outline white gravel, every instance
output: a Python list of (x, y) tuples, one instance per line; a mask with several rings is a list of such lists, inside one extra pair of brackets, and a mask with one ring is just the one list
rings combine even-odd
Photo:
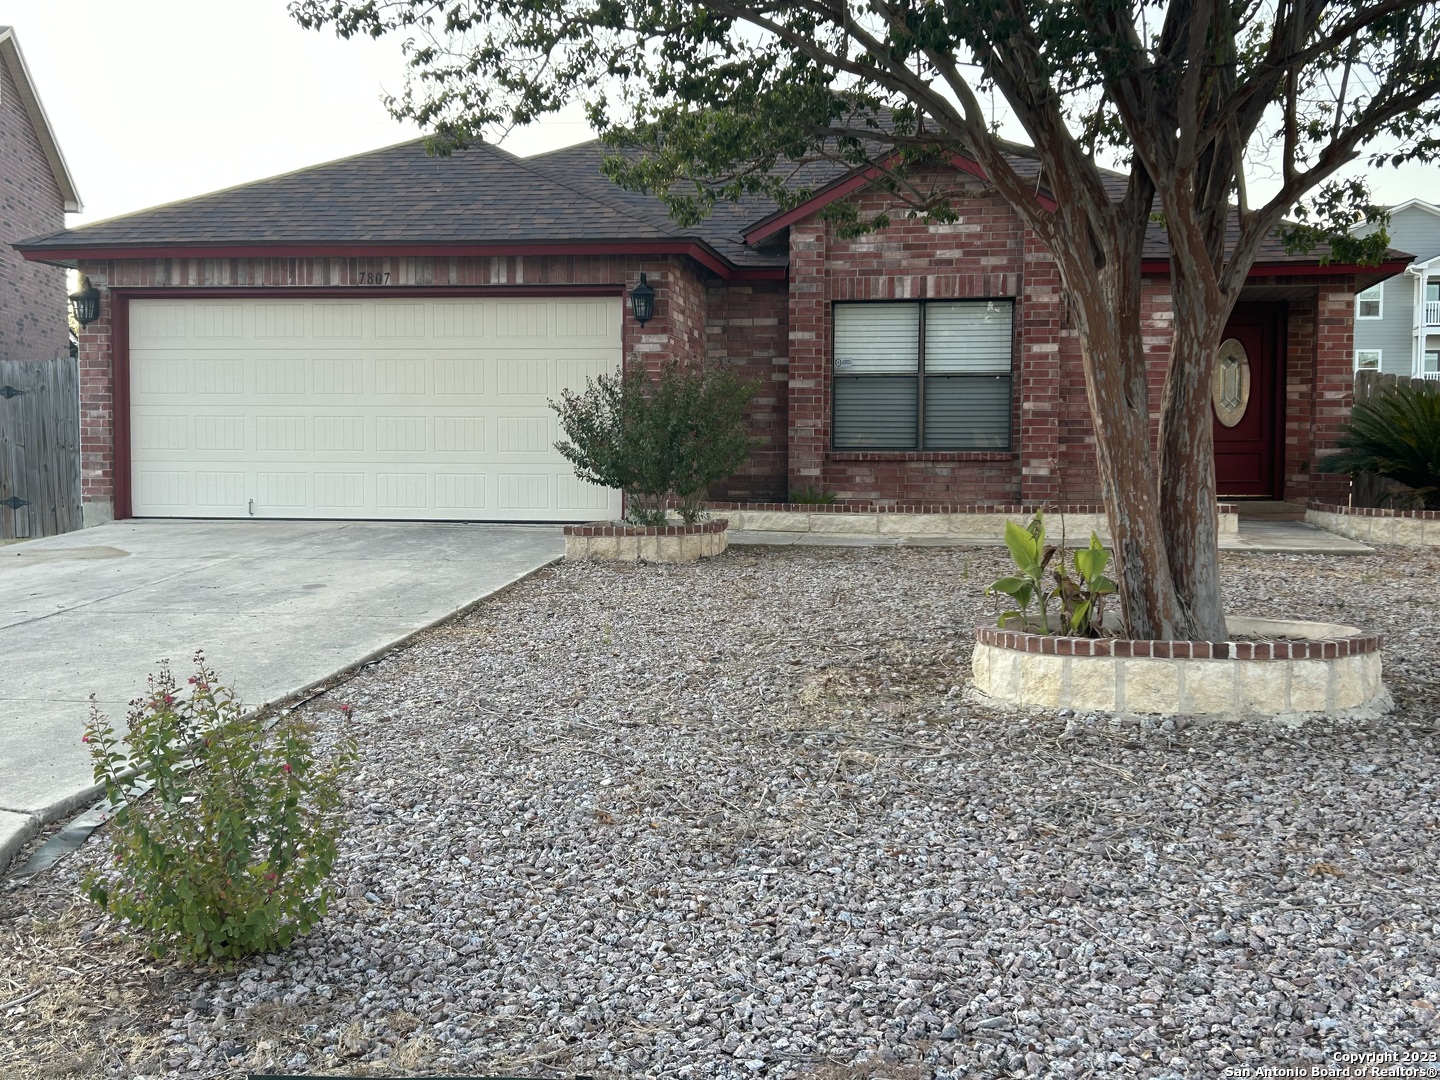
[[(991, 611), (980, 590), (1005, 564), (999, 551), (742, 549), (696, 566), (560, 565), (381, 662), (303, 710), (362, 744), (332, 915), (294, 950), (219, 975), (169, 970), (132, 1012), (155, 1041), (109, 1063), (108, 1076), (232, 1076), (260, 1070), (400, 1070), (602, 1076), (1221, 1077), (1230, 1066), (1332, 1061), (1335, 1055), (1440, 1049), (1440, 785), (1436, 759), (1440, 555), (1387, 549), (1373, 558), (1225, 555), (1230, 611), (1343, 620), (1386, 632), (1385, 665), (1398, 710), (1383, 721), (1288, 730), (1196, 721), (1136, 722), (1061, 713), (993, 714), (962, 701), (973, 624)], [(97, 844), (9, 897), (0, 935), (64, 907), (81, 863), (104, 853)], [(81, 907), (63, 932), (98, 955), (116, 949), (113, 926)]]

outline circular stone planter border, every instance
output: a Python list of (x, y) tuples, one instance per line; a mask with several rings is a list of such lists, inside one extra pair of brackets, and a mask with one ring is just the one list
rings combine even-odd
[(1004, 704), (1118, 713), (1259, 716), (1282, 718), (1385, 711), (1391, 704), (1381, 678), (1381, 636), (1344, 625), (1318, 622), (1232, 617), (1226, 620), (1229, 634), (1260, 639), (1247, 641), (1174, 641), (1073, 638), (978, 626), (972, 663), (973, 687), (988, 700)]
[(720, 554), (728, 548), (727, 520), (719, 519), (693, 525), (639, 526), (603, 522), (566, 526), (564, 530), (566, 559), (585, 559), (607, 561), (669, 563), (685, 563)]

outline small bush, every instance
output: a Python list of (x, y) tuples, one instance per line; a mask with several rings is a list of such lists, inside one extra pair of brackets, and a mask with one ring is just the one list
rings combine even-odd
[(560, 402), (551, 402), (567, 440), (555, 443), (583, 481), (623, 491), (627, 498), (628, 521), (642, 525), (664, 525), (670, 499), (686, 524), (697, 522), (707, 487), (733, 474), (747, 458), (753, 445), (746, 428), (745, 409), (756, 388), (727, 372), (670, 364), (654, 380), (637, 365), (626, 371), (589, 380), (583, 395), (566, 390)]
[[(146, 696), (131, 702), (128, 733), (121, 738), (95, 704), (84, 738), (90, 747), (96, 776), (114, 809), (109, 824), (115, 863), (110, 871), (88, 875), (83, 885), (91, 899), (123, 920), (152, 934), (152, 951), (159, 956), (172, 949), (191, 961), (224, 960), (287, 946), (322, 918), (333, 890), (325, 883), (337, 856), (341, 777), (354, 758), (353, 745), (344, 744), (329, 765), (319, 761), (310, 728), (291, 722), (267, 733), (260, 718), (244, 716), (238, 701), (197, 653), (194, 674), (182, 691), (165, 663), (149, 678)], [(125, 779), (132, 767), (140, 784)]]
[(1354, 403), (1349, 423), (1343, 426), (1337, 443), (1341, 452), (1319, 459), (1319, 471), (1355, 474), (1376, 473), (1409, 487), (1411, 500), (1422, 502), (1425, 509), (1440, 509), (1440, 394), (1404, 384), (1383, 385), (1373, 397)]
[(790, 491), (788, 502), (798, 505), (833, 505), (837, 500), (837, 494), (833, 492), (827, 492), (812, 485), (807, 485), (803, 488)]

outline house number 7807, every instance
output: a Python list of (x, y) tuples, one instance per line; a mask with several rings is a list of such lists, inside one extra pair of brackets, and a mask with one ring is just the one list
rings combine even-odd
[(390, 272), (362, 272), (357, 274), (354, 285), (388, 285), (390, 278)]

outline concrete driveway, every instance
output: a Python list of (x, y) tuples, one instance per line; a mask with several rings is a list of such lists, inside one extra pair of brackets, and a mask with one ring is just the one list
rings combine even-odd
[(313, 684), (488, 595), (564, 554), (560, 527), (399, 523), (128, 521), (0, 548), (0, 869), (37, 828), (95, 799), (89, 757), (80, 741), (92, 692), (112, 719), (123, 722), (129, 700), (139, 695), (157, 660), (168, 659), (182, 680), (198, 647), (248, 705), (272, 701)]

